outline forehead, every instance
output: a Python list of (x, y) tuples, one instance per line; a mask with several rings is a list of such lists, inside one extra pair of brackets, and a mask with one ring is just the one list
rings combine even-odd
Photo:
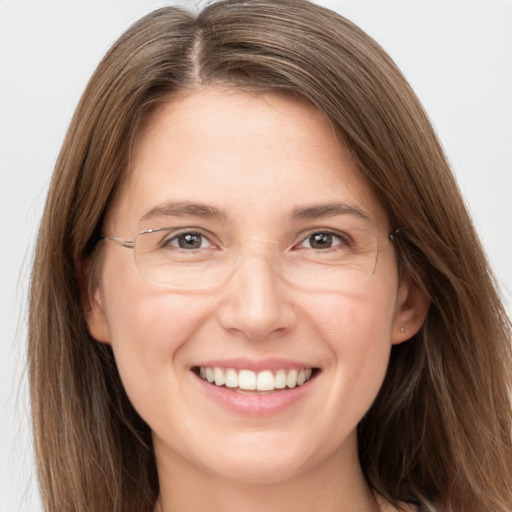
[(109, 214), (116, 226), (122, 218), (126, 224), (138, 225), (151, 209), (170, 202), (191, 202), (210, 205), (232, 216), (255, 215), (271, 222), (287, 216), (291, 210), (310, 205), (341, 202), (359, 206), (376, 225), (385, 223), (383, 211), (328, 119), (319, 111), (305, 101), (284, 93), (253, 94), (236, 90), (216, 88), (206, 88), (162, 104), (146, 119), (135, 139), (128, 171)]

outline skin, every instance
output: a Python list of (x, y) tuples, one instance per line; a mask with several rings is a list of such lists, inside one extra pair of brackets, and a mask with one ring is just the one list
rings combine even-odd
[[(135, 141), (130, 169), (108, 213), (103, 233), (131, 241), (139, 231), (178, 222), (175, 217), (159, 216), (141, 221), (141, 217), (154, 207), (171, 200), (203, 203), (224, 210), (223, 219), (180, 217), (179, 224), (199, 226), (215, 234), (217, 245), (206, 250), (230, 250), (236, 262), (226, 282), (214, 289), (197, 291), (169, 289), (144, 279), (136, 269), (132, 251), (108, 242), (103, 247), (101, 275), (87, 315), (90, 332), (96, 339), (112, 345), (124, 386), (135, 408), (152, 429), (161, 493), (157, 510), (201, 511), (374, 511), (380, 509), (362, 474), (357, 455), (356, 426), (375, 398), (385, 375), (392, 344), (407, 341), (421, 326), (428, 306), (426, 298), (406, 280), (399, 282), (394, 249), (387, 236), (391, 229), (380, 205), (326, 119), (309, 104), (279, 93), (260, 95), (218, 88), (203, 88), (159, 107), (142, 127)], [(379, 242), (379, 254), (373, 274), (355, 289), (309, 289), (282, 278), (273, 262), (291, 253), (309, 256), (297, 234), (303, 230), (335, 229), (340, 218), (329, 216), (291, 222), (289, 215), (293, 208), (342, 201), (355, 205), (366, 214)], [(200, 361), (241, 357), (256, 361), (271, 357), (303, 361), (320, 370), (303, 397), (287, 409), (271, 415), (245, 415), (224, 409), (205, 394), (191, 368)]]

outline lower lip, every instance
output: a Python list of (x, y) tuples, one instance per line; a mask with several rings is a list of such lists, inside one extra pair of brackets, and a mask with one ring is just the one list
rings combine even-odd
[(294, 388), (290, 388), (272, 393), (263, 395), (244, 393), (238, 392), (224, 386), (220, 387), (205, 381), (195, 374), (194, 375), (203, 392), (211, 399), (223, 407), (235, 413), (249, 415), (267, 415), (276, 414), (287, 409), (302, 399), (308, 393), (316, 379), (314, 377), (302, 385)]

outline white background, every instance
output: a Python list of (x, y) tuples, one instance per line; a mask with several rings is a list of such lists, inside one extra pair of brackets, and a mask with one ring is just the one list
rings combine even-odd
[[(24, 362), (26, 342), (26, 289), (36, 232), (53, 166), (76, 103), (97, 63), (114, 40), (137, 18), (166, 2), (154, 0), (48, 0), (0, 0), (0, 512), (40, 512), (41, 508), (37, 495), (30, 440)], [(384, 46), (401, 68), (424, 104), (439, 134), (501, 284), (508, 310), (512, 309), (512, 0), (326, 0), (321, 3), (335, 9), (359, 25)], [(179, 3), (192, 6), (199, 2), (192, 0)]]

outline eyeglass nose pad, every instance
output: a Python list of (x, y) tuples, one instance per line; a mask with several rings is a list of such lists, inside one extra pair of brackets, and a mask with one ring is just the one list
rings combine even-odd
[[(236, 251), (232, 260), (232, 263), (228, 280), (234, 275), (243, 264), (246, 258), (251, 257), (262, 258), (270, 262), (276, 276), (280, 278), (283, 274), (283, 267), (278, 254), (278, 242), (273, 240), (269, 240), (256, 237), (253, 237), (248, 240)], [(255, 244), (248, 243), (250, 242), (257, 242)]]
[(249, 340), (262, 340), (272, 333), (285, 332), (293, 326), (296, 320), (293, 294), (281, 283), (282, 255), (267, 244), (261, 245), (249, 244), (239, 248), (232, 259), (231, 276), (219, 289), (217, 309), (217, 317), (222, 327), (231, 332), (243, 333)]

